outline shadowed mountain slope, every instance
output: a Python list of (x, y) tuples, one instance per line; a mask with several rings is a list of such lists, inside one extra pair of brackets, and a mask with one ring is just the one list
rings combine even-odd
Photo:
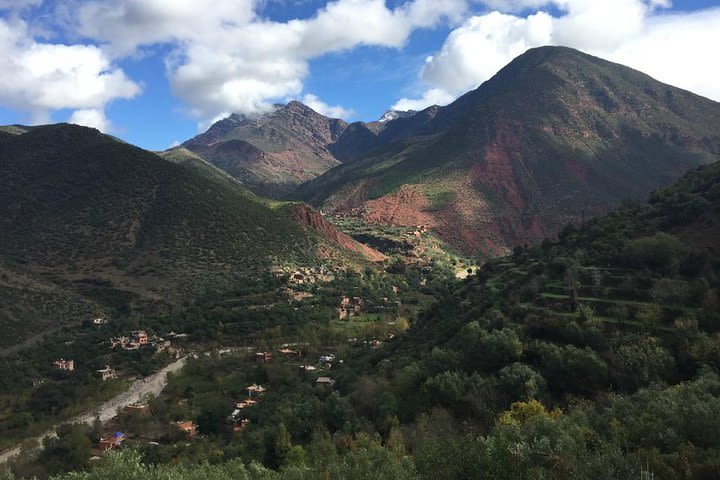
[[(47, 283), (109, 309), (128, 310), (166, 310), (192, 301), (209, 276), (232, 272), (264, 272), (275, 266), (309, 264), (324, 258), (333, 258), (340, 262), (365, 263), (367, 251), (357, 242), (344, 244), (333, 237), (333, 227), (328, 224), (324, 232), (297, 221), (284, 205), (267, 202), (250, 193), (234, 179), (197, 158), (165, 159), (87, 128), (63, 124), (35, 128), (23, 134), (0, 140), (0, 206), (0, 258), (13, 271), (20, 269), (24, 278), (36, 277), (41, 284)], [(26, 309), (28, 324), (47, 325), (47, 319)], [(24, 318), (21, 310), (6, 318), (8, 322), (18, 322)]]

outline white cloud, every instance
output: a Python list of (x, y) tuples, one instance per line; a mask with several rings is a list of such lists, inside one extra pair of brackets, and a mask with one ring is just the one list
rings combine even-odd
[(109, 124), (102, 113), (107, 103), (118, 98), (132, 98), (139, 93), (140, 87), (128, 78), (122, 70), (115, 68), (99, 47), (88, 45), (67, 45), (36, 42), (27, 32), (26, 24), (20, 21), (9, 22), (0, 18), (0, 104), (29, 114), (33, 123), (47, 122), (52, 111), (63, 109), (79, 110), (72, 117), (89, 123), (92, 115), (96, 126), (108, 128)]
[[(664, 82), (687, 89), (716, 100), (720, 100), (720, 63), (713, 59), (708, 49), (720, 44), (720, 8), (688, 13), (671, 13), (662, 10), (670, 4), (666, 0), (489, 0), (483, 3), (500, 10), (470, 18), (450, 34), (439, 52), (428, 59), (421, 72), (421, 79), (428, 87), (426, 92), (417, 99), (401, 99), (397, 105), (413, 105), (420, 108), (436, 102), (437, 98), (453, 99), (487, 80), (506, 64), (529, 48), (547, 45), (561, 45), (573, 47), (640, 70)], [(552, 4), (562, 12), (555, 17), (543, 11), (536, 11), (526, 16), (520, 16), (513, 12), (546, 7)]]
[(327, 117), (334, 118), (346, 119), (353, 115), (354, 112), (350, 109), (347, 109), (341, 106), (331, 106), (324, 102), (315, 95), (308, 93), (303, 96), (301, 101), (308, 106), (317, 112)]
[(101, 131), (106, 132), (111, 131), (111, 123), (105, 114), (103, 110), (95, 109), (83, 109), (74, 111), (67, 122), (79, 125), (96, 128)]
[(442, 89), (431, 89), (424, 92), (420, 98), (415, 99), (403, 98), (394, 104), (391, 108), (392, 110), (403, 111), (413, 110), (418, 111), (432, 105), (445, 105), (451, 102), (455, 99), (455, 96)]
[(229, 111), (253, 113), (267, 110), (274, 99), (299, 96), (303, 89), (303, 82), (309, 72), (309, 60), (325, 54), (346, 50), (362, 45), (401, 48), (415, 29), (432, 27), (444, 19), (454, 22), (460, 21), (467, 8), (467, 0), (411, 0), (395, 8), (388, 8), (384, 0), (336, 0), (319, 9), (312, 18), (291, 20), (283, 23), (260, 18), (254, 13), (260, 0), (215, 0), (211, 8), (195, 0), (95, 0), (77, 3), (73, 13), (75, 31), (83, 36), (102, 42), (113, 55), (124, 57), (155, 44), (171, 44), (175, 50), (166, 60), (167, 74), (174, 94), (182, 100), (201, 125), (220, 114)]

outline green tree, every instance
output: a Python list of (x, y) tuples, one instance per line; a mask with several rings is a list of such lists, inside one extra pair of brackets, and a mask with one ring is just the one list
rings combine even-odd
[(515, 401), (527, 401), (536, 398), (545, 389), (545, 380), (540, 373), (536, 371), (528, 365), (521, 363), (515, 363), (501, 369), (499, 373), (498, 382), (499, 388), (511, 399)]

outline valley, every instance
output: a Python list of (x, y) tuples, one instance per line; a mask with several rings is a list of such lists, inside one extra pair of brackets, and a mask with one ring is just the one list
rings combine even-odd
[(710, 479), (720, 474), (720, 103), (662, 83), (638, 71), (563, 46), (529, 49), (477, 88), (446, 105), (411, 111), (388, 111), (379, 121), (350, 123), (324, 115), (295, 99), (247, 114), (233, 113), (214, 121), (206, 132), (159, 153), (143, 150), (97, 130), (69, 124), (0, 127), (0, 466), (2, 479), (356, 479), (637, 479)]

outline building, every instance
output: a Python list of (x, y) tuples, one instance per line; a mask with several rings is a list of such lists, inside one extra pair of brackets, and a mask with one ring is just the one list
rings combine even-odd
[(99, 326), (107, 324), (109, 322), (108, 318), (104, 317), (100, 317), (93, 319), (93, 324)]
[(282, 354), (282, 355), (293, 358), (297, 358), (301, 356), (301, 354), (299, 351), (288, 348), (283, 348), (278, 351)]
[(149, 338), (147, 332), (143, 330), (137, 330), (131, 332), (131, 342), (140, 345), (145, 345), (149, 343)]
[(254, 384), (246, 388), (248, 392), (248, 397), (251, 399), (260, 397), (266, 393), (267, 389), (261, 385)]
[(319, 357), (319, 363), (322, 364), (331, 364), (336, 360), (336, 356), (333, 354), (326, 354)]
[(343, 295), (340, 305), (338, 309), (339, 319), (344, 319), (350, 317), (355, 316), (360, 314), (362, 310), (362, 305), (363, 301), (361, 297), (352, 297), (352, 298)]
[(125, 439), (125, 435), (121, 432), (116, 432), (112, 435), (107, 437), (100, 438), (98, 448), (101, 452), (104, 451), (121, 447)]
[(258, 363), (266, 363), (272, 360), (272, 353), (270, 352), (259, 352), (255, 354), (255, 361)]
[(99, 375), (101, 377), (102, 381), (106, 381), (110, 379), (116, 379), (117, 377), (116, 371), (113, 369), (108, 365), (103, 369), (101, 369), (96, 371)]
[(189, 419), (185, 421), (179, 421), (172, 424), (176, 429), (178, 431), (184, 435), (189, 438), (194, 437), (197, 433), (197, 425)]
[(138, 403), (133, 403), (125, 406), (123, 410), (126, 414), (131, 415), (145, 415), (150, 413), (150, 408), (148, 404), (144, 403), (136, 402)]
[(247, 426), (247, 425), (251, 423), (249, 419), (241, 419), (243, 420), (233, 422), (233, 431), (236, 432), (241, 430)]
[(59, 359), (53, 363), (54, 367), (60, 370), (70, 371), (74, 371), (74, 361), (72, 360)]
[(238, 410), (244, 409), (254, 405), (258, 402), (250, 397), (249, 399), (236, 403), (235, 407)]
[(316, 384), (321, 385), (328, 386), (332, 386), (335, 384), (335, 380), (333, 378), (329, 377), (320, 377), (316, 380)]

